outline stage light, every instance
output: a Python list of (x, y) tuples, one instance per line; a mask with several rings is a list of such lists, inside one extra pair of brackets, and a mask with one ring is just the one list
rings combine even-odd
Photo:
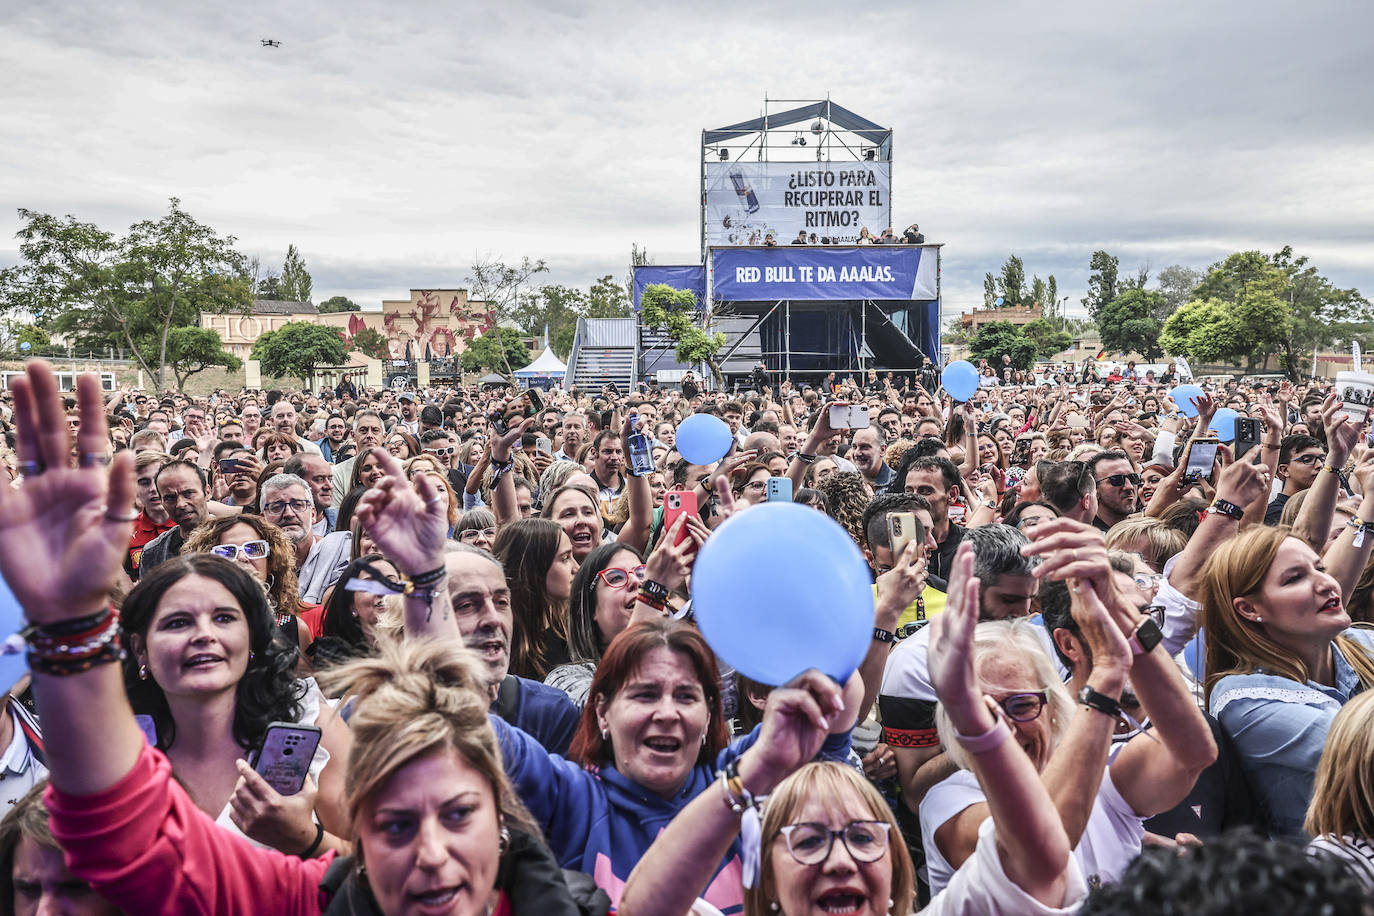
[(876, 157), (876, 151), (874, 148), (870, 148), (865, 151), (864, 156), (865, 160), (870, 161), (874, 161)]
[(720, 161), (727, 161), (729, 158), (729, 152), (723, 148), (718, 151)]
[(821, 120), (819, 119), (813, 122), (810, 129), (813, 134), (820, 135), (823, 131), (823, 125)]
[(799, 132), (794, 137), (791, 142), (792, 145), (803, 147), (807, 145), (807, 139)]

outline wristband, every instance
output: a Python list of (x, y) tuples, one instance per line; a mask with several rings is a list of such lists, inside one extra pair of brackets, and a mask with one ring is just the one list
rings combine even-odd
[(1340, 475), (1340, 469), (1333, 467), (1329, 465), (1324, 465), (1322, 470), (1333, 474)]
[(641, 584), (639, 588), (640, 592), (651, 598), (661, 602), (666, 601), (671, 591), (664, 585), (651, 579), (645, 579)]
[(325, 832), (322, 824), (317, 823), (317, 832), (314, 841), (304, 852), (297, 854), (297, 857), (304, 860), (314, 858), (322, 843)]
[(887, 643), (894, 643), (896, 640), (896, 636), (893, 632), (874, 626), (872, 636), (875, 641)]
[(1215, 513), (1238, 521), (1243, 519), (1244, 515), (1244, 509), (1240, 506), (1227, 500), (1220, 498), (1215, 498), (1209, 509), (1209, 513)]
[(1079, 693), (1077, 699), (1079, 703), (1113, 718), (1119, 717), (1121, 711), (1119, 701), (1107, 695), (1101, 693), (1086, 684)]
[(975, 755), (986, 753), (997, 748), (1011, 736), (1011, 730), (1002, 717), (998, 716), (994, 724), (988, 731), (976, 736), (965, 736), (955, 731), (955, 738), (958, 743), (967, 753)]
[(818, 456), (813, 454), (809, 455), (799, 451), (794, 456), (805, 464), (813, 464), (818, 460)]
[(1353, 546), (1357, 548), (1363, 547), (1366, 534), (1374, 533), (1374, 524), (1355, 517), (1346, 522), (1347, 526), (1356, 530), (1353, 542)]

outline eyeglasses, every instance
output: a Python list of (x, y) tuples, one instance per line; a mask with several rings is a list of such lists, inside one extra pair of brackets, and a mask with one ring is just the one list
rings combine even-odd
[(1157, 604), (1151, 604), (1140, 609), (1141, 613), (1153, 619), (1156, 624), (1162, 627), (1165, 621), (1166, 609), (1163, 605)]
[(433, 455), (446, 457), (451, 456), (455, 453), (456, 448), (452, 446), (437, 448), (432, 447), (423, 449), (428, 453)]
[(1019, 722), (1029, 722), (1038, 718), (1047, 702), (1047, 691), (1025, 692), (1011, 695), (999, 701), (999, 705), (1010, 719)]
[(625, 586), (632, 576), (642, 581), (646, 578), (646, 565), (640, 565), (629, 569), (611, 567), (601, 571), (597, 574), (598, 578), (607, 585), (613, 588), (619, 588)]
[(495, 537), (496, 533), (496, 527), (479, 529), (473, 528), (465, 529), (459, 533), (459, 540), (463, 542), (472, 542), (484, 537), (489, 540)]
[(209, 551), (211, 554), (231, 560), (239, 559), (256, 560), (266, 558), (271, 552), (267, 541), (259, 539), (239, 544), (224, 544), (211, 547)]
[(1327, 454), (1306, 454), (1291, 458), (1291, 462), (1294, 462), (1306, 465), (1310, 465), (1326, 461)]
[(288, 508), (293, 512), (298, 514), (303, 513), (312, 506), (312, 501), (305, 499), (293, 499), (291, 500), (279, 500), (262, 505), (264, 512), (274, 515), (282, 515)]
[(779, 831), (785, 839), (790, 855), (801, 865), (819, 865), (829, 857), (835, 838), (840, 838), (853, 859), (863, 863), (875, 862), (886, 853), (891, 825), (883, 821), (853, 821), (837, 831), (819, 823), (801, 823), (784, 826)]
[(1123, 487), (1128, 480), (1134, 486), (1140, 486), (1142, 481), (1140, 475), (1135, 473), (1121, 473), (1119, 474), (1113, 474), (1097, 480), (1098, 483), (1108, 483), (1114, 487)]
[(1150, 590), (1157, 589), (1160, 583), (1164, 578), (1162, 574), (1156, 573), (1135, 573), (1134, 578), (1135, 584), (1143, 590)]

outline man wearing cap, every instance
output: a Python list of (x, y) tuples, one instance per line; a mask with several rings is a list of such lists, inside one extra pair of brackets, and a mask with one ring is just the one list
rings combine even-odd
[(401, 418), (396, 427), (404, 430), (418, 438), (420, 433), (418, 412), (415, 393), (406, 389), (398, 395)]

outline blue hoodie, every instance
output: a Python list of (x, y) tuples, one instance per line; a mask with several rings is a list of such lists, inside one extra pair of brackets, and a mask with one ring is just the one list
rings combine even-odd
[[(610, 765), (591, 770), (548, 752), (532, 737), (492, 716), (506, 771), (519, 795), (543, 829), (549, 844), (562, 867), (591, 874), (616, 907), (632, 869), (672, 818), (699, 794), (711, 788), (719, 772), (758, 740), (759, 726), (718, 753), (713, 765), (694, 765), (681, 791), (668, 800), (639, 786)], [(742, 874), (740, 845), (737, 838), (716, 870), (712, 883), (700, 896), (727, 915), (742, 912)], [(846, 762), (850, 746), (850, 733), (829, 735), (816, 759)]]

